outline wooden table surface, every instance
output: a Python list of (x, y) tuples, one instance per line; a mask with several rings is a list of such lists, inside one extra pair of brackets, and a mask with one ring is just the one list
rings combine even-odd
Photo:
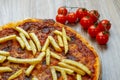
[(111, 21), (112, 27), (110, 31), (110, 37), (109, 41), (107, 45), (101, 46), (96, 43), (96, 41), (92, 40), (91, 39), (87, 33), (81, 29), (80, 25), (78, 24), (74, 26), (70, 26), (74, 29), (84, 37), (88, 40), (91, 45), (94, 46), (94, 47), (98, 53), (101, 59), (102, 65), (102, 80), (119, 80), (120, 74), (120, 40), (119, 42), (120, 38), (120, 16), (119, 12), (120, 8), (120, 0), (67, 0), (69, 1), (65, 0), (0, 0), (0, 25), (2, 25), (12, 21), (15, 21), (27, 18), (48, 18), (55, 19), (55, 14), (56, 16), (58, 7), (68, 5), (66, 6), (70, 6), (77, 7), (75, 6), (83, 7), (87, 8), (89, 10), (94, 9), (98, 10), (101, 15), (100, 16), (100, 20), (103, 19), (107, 19)]

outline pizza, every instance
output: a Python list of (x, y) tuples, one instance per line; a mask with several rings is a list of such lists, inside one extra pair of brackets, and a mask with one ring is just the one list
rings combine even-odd
[(100, 62), (99, 57), (94, 48), (79, 34), (68, 26), (61, 24), (50, 19), (25, 19), (25, 20), (14, 22), (9, 23), (0, 27), (0, 80), (99, 80), (100, 76)]

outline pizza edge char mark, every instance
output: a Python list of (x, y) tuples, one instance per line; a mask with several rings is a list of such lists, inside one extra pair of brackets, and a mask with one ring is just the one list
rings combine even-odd
[[(95, 67), (95, 76), (93, 80), (98, 80), (100, 75), (100, 67), (101, 69), (100, 64), (100, 60), (96, 52), (92, 46), (91, 48), (91, 45), (87, 42), (89, 41), (87, 41), (79, 34), (75, 31), (68, 27), (67, 27), (64, 25), (57, 22), (55, 22), (54, 26), (58, 26), (62, 28), (63, 27), (67, 30), (68, 30), (73, 33), (77, 35), (75, 36), (80, 39), (82, 42), (84, 44), (94, 53), (96, 61), (95, 59), (94, 69)], [(41, 19), (26, 19), (21, 21), (9, 23), (5, 25), (0, 27), (0, 31), (1, 30), (8, 28), (13, 28), (22, 24), (29, 22), (43, 22), (43, 20)]]

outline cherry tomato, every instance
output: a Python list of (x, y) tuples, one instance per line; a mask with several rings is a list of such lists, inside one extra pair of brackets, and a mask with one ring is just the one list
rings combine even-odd
[(99, 20), (100, 15), (97, 10), (91, 10), (89, 13), (89, 15), (93, 20), (94, 23), (97, 22), (98, 18)]
[(88, 16), (84, 16), (86, 17), (83, 17), (80, 21), (81, 26), (85, 29), (87, 30), (90, 26), (94, 24), (92, 18)]
[(105, 20), (100, 21), (98, 25), (98, 27), (99, 27), (101, 31), (109, 31), (111, 27), (111, 24), (109, 20), (103, 19)]
[(95, 25), (91, 25), (88, 29), (88, 32), (91, 37), (93, 38), (97, 37), (96, 36), (100, 31), (98, 27), (97, 28), (97, 24), (93, 24)]
[(66, 16), (59, 14), (56, 16), (56, 21), (61, 23), (64, 24), (66, 23)]
[(66, 15), (68, 11), (67, 10), (65, 7), (60, 7), (58, 10), (58, 14)]
[(84, 8), (78, 8), (76, 12), (76, 14), (78, 18), (78, 19), (82, 19), (83, 17), (88, 15), (88, 10)]
[(76, 14), (74, 12), (70, 12), (67, 16), (67, 19), (69, 23), (72, 23), (76, 22), (77, 18)]
[(96, 37), (96, 39), (98, 43), (99, 44), (103, 45), (107, 43), (109, 39), (109, 36), (107, 32), (103, 31), (101, 32), (99, 32)]

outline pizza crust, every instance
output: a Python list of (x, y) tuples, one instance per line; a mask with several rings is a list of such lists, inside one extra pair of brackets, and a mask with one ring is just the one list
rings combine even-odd
[[(95, 72), (96, 75), (93, 80), (101, 80), (101, 64), (100, 59), (97, 53), (94, 48), (90, 45), (86, 39), (85, 39), (79, 34), (75, 31), (69, 27), (60, 23), (56, 22), (55, 23), (54, 25), (57, 26), (62, 27), (60, 28), (64, 27), (68, 30), (72, 32), (73, 33), (77, 34), (76, 37), (80, 39), (89, 49), (93, 52), (96, 57), (96, 63), (94, 65), (95, 69), (96, 67)], [(12, 28), (16, 27), (21, 24), (24, 24), (26, 22), (41, 22), (44, 20), (40, 19), (35, 19), (29, 18), (31, 19), (20, 20), (22, 21), (13, 22), (6, 24), (2, 26), (0, 26), (0, 30), (2, 30), (6, 28)]]

